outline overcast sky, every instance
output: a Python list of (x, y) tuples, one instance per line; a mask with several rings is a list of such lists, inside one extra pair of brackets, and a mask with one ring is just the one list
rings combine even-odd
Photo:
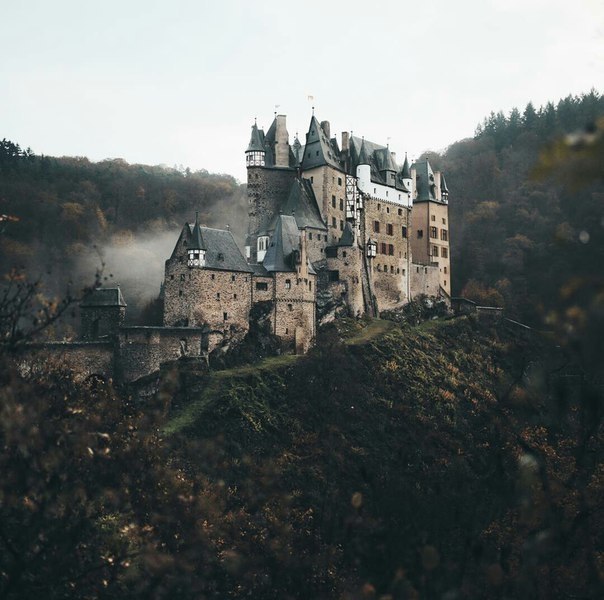
[(595, 88), (604, 93), (604, 0), (484, 0), (304, 1), (101, 0), (0, 0), (3, 51), (0, 61), (0, 136), (47, 155), (77, 155), (97, 159), (120, 157), (130, 162), (187, 166), (245, 178), (244, 155), (254, 117), (267, 129), (276, 110), (286, 115), (290, 136), (306, 133), (313, 103), (319, 120), (331, 120), (332, 133), (348, 130), (378, 143), (390, 142), (391, 150), (416, 156), (425, 149), (442, 149), (456, 140), (473, 135), (476, 124), (493, 109), (506, 112), (531, 100), (537, 105)]

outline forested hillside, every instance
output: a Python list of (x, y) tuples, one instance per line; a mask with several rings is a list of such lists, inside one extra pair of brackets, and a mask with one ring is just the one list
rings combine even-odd
[[(139, 406), (113, 392), (109, 384), (90, 380), (78, 387), (67, 374), (55, 371), (26, 382), (10, 368), (0, 368), (0, 471), (0, 597), (7, 598), (51, 597), (174, 598), (408, 600), (414, 598), (602, 598), (604, 473), (601, 452), (601, 399), (596, 376), (602, 361), (578, 366), (577, 353), (531, 333), (484, 325), (465, 318), (412, 327), (385, 322), (340, 321), (322, 332), (317, 347), (304, 357), (283, 356), (222, 371), (194, 374), (185, 360), (164, 371), (158, 395)], [(600, 345), (581, 349), (602, 356)]]
[[(200, 220), (210, 226), (226, 227), (229, 223), (237, 234), (243, 232), (244, 224), (245, 190), (232, 176), (158, 166), (131, 165), (120, 159), (107, 160), (95, 163), (85, 158), (56, 158), (35, 155), (30, 149), (22, 150), (19, 145), (5, 139), (0, 144), (0, 213), (13, 218), (0, 224), (0, 271), (5, 273), (14, 268), (26, 267), (30, 278), (42, 274), (54, 293), (64, 293), (69, 279), (78, 288), (92, 282), (97, 268), (106, 263), (104, 276), (113, 275), (125, 288), (131, 306), (156, 296), (161, 282), (163, 264), (185, 220), (194, 218), (196, 211), (200, 211)], [(144, 278), (150, 279), (146, 288)]]
[[(451, 191), (452, 266), (454, 294), (467, 296), (484, 303), (505, 306), (511, 314), (535, 324), (542, 322), (545, 315), (559, 299), (560, 290), (574, 278), (592, 278), (599, 273), (604, 259), (604, 153), (602, 149), (602, 127), (598, 128), (598, 118), (604, 115), (604, 96), (594, 91), (579, 97), (569, 97), (536, 109), (530, 102), (522, 112), (515, 108), (509, 115), (491, 113), (477, 129), (474, 138), (456, 142), (442, 155), (429, 153), (431, 160), (445, 172)], [(570, 132), (583, 132), (566, 138)], [(592, 163), (590, 170), (581, 166)], [(574, 158), (580, 154), (582, 164)]]

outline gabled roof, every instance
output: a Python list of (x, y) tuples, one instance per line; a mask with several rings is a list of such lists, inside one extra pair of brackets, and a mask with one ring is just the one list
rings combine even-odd
[(296, 222), (298, 229), (303, 229), (309, 227), (326, 230), (326, 227), (322, 219), (321, 215), (312, 186), (309, 180), (296, 178), (292, 184), (287, 200), (283, 207), (283, 213), (287, 215), (291, 215), (295, 217)]
[(428, 159), (424, 159), (415, 162), (412, 167), (416, 172), (416, 182), (417, 196), (414, 202), (432, 201), (436, 201), (435, 188), (434, 174)]
[(280, 272), (288, 272), (296, 270), (293, 261), (293, 251), (300, 251), (300, 233), (294, 217), (287, 215), (279, 215), (270, 244), (263, 261), (264, 268), (269, 272), (279, 271)]
[(180, 235), (170, 259), (175, 260), (189, 249), (205, 249), (205, 268), (220, 270), (244, 272), (251, 272), (252, 270), (239, 249), (231, 232), (227, 231), (198, 225), (197, 221), (192, 225), (186, 222)]
[(125, 307), (127, 306), (119, 287), (115, 287), (111, 288), (96, 288), (86, 295), (80, 305), (82, 307)]
[(263, 130), (259, 130), (256, 123), (252, 127), (251, 138), (246, 152), (258, 151), (264, 151), (264, 134)]
[(395, 163), (391, 153), (388, 147), (375, 150), (374, 153), (376, 160), (377, 166), (380, 171), (392, 171), (396, 172), (398, 169)]
[(336, 143), (335, 147), (328, 138), (316, 117), (312, 116), (306, 138), (306, 142), (301, 167), (305, 170), (320, 166), (328, 165), (341, 170), (343, 167), (339, 150)]

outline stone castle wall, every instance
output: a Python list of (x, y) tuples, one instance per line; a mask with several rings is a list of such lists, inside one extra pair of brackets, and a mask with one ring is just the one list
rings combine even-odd
[(298, 275), (290, 272), (276, 272), (275, 277), (275, 299), (273, 323), (274, 327), (274, 333), (282, 339), (283, 350), (294, 350), (298, 352), (306, 352), (310, 346), (316, 334), (315, 296), (316, 290), (316, 276), (309, 274)]
[[(327, 259), (328, 281), (331, 283), (338, 281), (344, 284), (345, 301), (352, 316), (359, 316), (365, 313), (364, 305), (362, 283), (362, 277), (363, 261), (362, 252), (364, 251), (356, 246), (334, 247), (329, 250), (330, 255)], [(334, 289), (331, 293), (336, 293)]]
[(411, 247), (409, 238), (410, 210), (390, 202), (373, 198), (366, 198), (363, 216), (364, 220), (365, 236), (377, 242), (377, 255), (371, 261), (373, 288), (378, 304), (379, 310), (387, 310), (408, 301), (409, 289), (408, 280), (411, 263)]
[(327, 226), (327, 232), (328, 240), (326, 245), (335, 245), (341, 237), (346, 219), (345, 209), (346, 179), (345, 173), (329, 166), (321, 166), (303, 172), (303, 177), (310, 180), (323, 218)]
[(252, 292), (252, 273), (212, 270), (201, 268), (191, 268), (179, 257), (166, 262), (166, 270), (164, 290), (164, 326), (188, 326), (199, 327), (205, 325), (212, 329), (226, 331), (234, 328), (240, 331), (247, 331)]
[(50, 369), (55, 370), (65, 369), (74, 373), (76, 381), (82, 381), (94, 375), (109, 379), (115, 377), (115, 341), (85, 341), (81, 342), (59, 342), (37, 343), (30, 344), (24, 348), (18, 358), (19, 369), (25, 374), (35, 372), (41, 373)]
[(185, 357), (206, 357), (208, 350), (208, 336), (206, 331), (198, 328), (182, 327), (171, 328), (157, 327), (125, 327), (120, 330), (118, 348), (116, 358), (117, 367), (116, 372), (121, 381), (130, 382), (159, 370), (162, 363)]
[(438, 296), (440, 288), (440, 275), (438, 265), (425, 265), (413, 263), (411, 266), (411, 278), (410, 282), (411, 288), (411, 300), (415, 299), (418, 295)]
[(412, 224), (412, 247), (414, 260), (421, 264), (433, 263), (438, 265), (439, 273), (439, 285), (451, 296), (450, 249), (448, 209), (448, 205), (431, 202), (416, 202), (413, 207)]

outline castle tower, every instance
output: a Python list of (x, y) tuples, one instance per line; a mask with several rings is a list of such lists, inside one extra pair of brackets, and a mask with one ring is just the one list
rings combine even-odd
[(258, 255), (259, 245), (264, 246), (267, 240), (269, 226), (279, 212), (281, 202), (286, 198), (296, 173), (295, 155), (290, 148), (285, 115), (277, 115), (266, 133), (254, 123), (246, 153), (248, 208), (248, 232), (245, 251), (247, 260), (253, 264), (261, 262), (265, 248), (260, 249), (260, 259)]
[(413, 164), (410, 170), (412, 178), (415, 183), (416, 196), (413, 203), (411, 241), (413, 258), (415, 262), (427, 265), (439, 266), (439, 283), (441, 288), (447, 295), (451, 296), (450, 252), (448, 202), (448, 188), (441, 173), (433, 171), (428, 160), (424, 159)]
[(125, 316), (126, 304), (119, 287), (113, 288), (97, 288), (87, 294), (80, 305), (81, 333), (83, 339), (88, 340), (110, 339), (117, 336), (119, 329), (123, 324)]

